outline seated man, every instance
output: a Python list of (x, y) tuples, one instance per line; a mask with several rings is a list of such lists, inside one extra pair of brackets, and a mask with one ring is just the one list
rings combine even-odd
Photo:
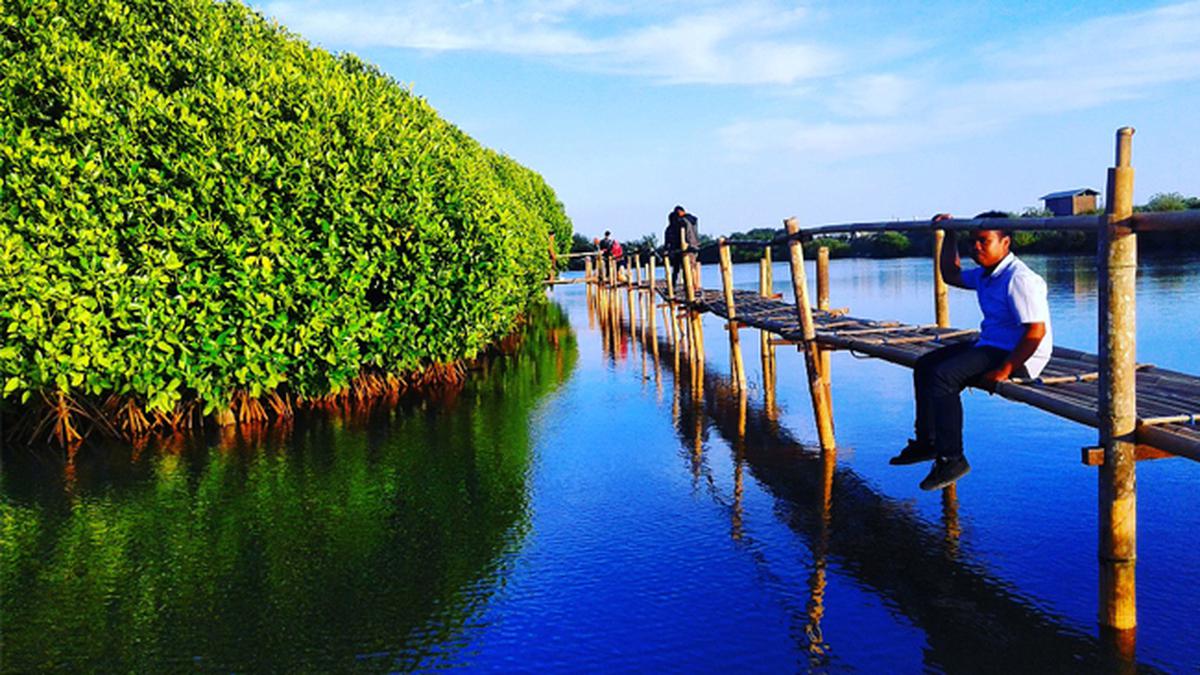
[[(942, 347), (919, 358), (914, 369), (916, 436), (890, 463), (900, 465), (936, 460), (920, 487), (928, 491), (946, 487), (970, 471), (962, 446), (962, 408), (959, 394), (969, 383), (992, 390), (997, 383), (1012, 377), (1037, 377), (1051, 356), (1052, 342), (1046, 283), (1010, 252), (1011, 236), (999, 221), (996, 229), (974, 230), (972, 259), (980, 266), (966, 271), (961, 270), (954, 231), (947, 231), (939, 263), (944, 280), (950, 285), (975, 291), (983, 316), (979, 339)], [(989, 211), (975, 218), (1004, 218), (1006, 214)], [(939, 213), (934, 222), (950, 217)]]

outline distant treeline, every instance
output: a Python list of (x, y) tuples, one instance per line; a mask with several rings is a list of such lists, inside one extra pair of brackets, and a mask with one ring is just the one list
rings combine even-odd
[[(932, 232), (882, 232), (855, 236), (824, 237), (804, 242), (805, 257), (815, 256), (818, 247), (828, 247), (832, 258), (864, 257), (869, 258), (893, 258), (931, 255)], [(1094, 233), (1075, 231), (1019, 231), (1012, 234), (1014, 250), (1027, 253), (1093, 253), (1097, 244)], [(1146, 232), (1139, 236), (1139, 250), (1157, 252), (1200, 251), (1200, 230)], [(1137, 212), (1181, 211), (1200, 208), (1200, 197), (1188, 197), (1176, 192), (1154, 194), (1146, 204), (1135, 206)], [(733, 232), (727, 237), (733, 240), (769, 241), (782, 234), (784, 229), (756, 228), (745, 232)], [(654, 234), (622, 243), (628, 253), (656, 248), (661, 244)], [(736, 247), (731, 252), (734, 263), (758, 260), (762, 254), (760, 248)], [(1033, 218), (1052, 217), (1052, 213), (1045, 209), (1028, 208), (1021, 212), (1009, 214), (1009, 218)], [(585, 236), (575, 234), (572, 251), (592, 251), (595, 247)], [(713, 247), (700, 251), (701, 263), (718, 263), (718, 251)], [(775, 260), (787, 259), (787, 246), (776, 244), (771, 252)], [(714, 237), (701, 233), (701, 246), (715, 242)]]

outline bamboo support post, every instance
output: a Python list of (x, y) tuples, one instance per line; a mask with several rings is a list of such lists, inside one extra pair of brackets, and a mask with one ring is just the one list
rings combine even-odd
[(936, 325), (941, 328), (950, 327), (950, 322), (948, 302), (948, 286), (941, 273), (940, 260), (946, 232), (940, 228), (933, 231), (933, 265), (934, 287), (935, 315)]
[(1117, 131), (1116, 166), (1108, 170), (1106, 214), (1101, 217), (1098, 247), (1099, 289), (1099, 436), (1106, 458), (1099, 470), (1099, 531), (1100, 591), (1099, 623), (1105, 628), (1128, 632), (1136, 627), (1136, 475), (1135, 471), (1136, 393), (1136, 236), (1127, 225), (1132, 213), (1134, 171), (1130, 164), (1133, 128), (1123, 127)]
[[(828, 312), (830, 308), (829, 255), (829, 248), (821, 245), (818, 249), (817, 264), (817, 309)], [(822, 382), (825, 389), (825, 396), (832, 416), (831, 365), (830, 349), (820, 349), (821, 369)]]
[[(764, 385), (766, 393), (768, 406), (773, 405), (774, 391), (774, 385), (775, 351), (770, 332), (766, 330), (760, 330), (760, 347)], [(760, 260), (759, 271), (759, 292), (760, 296), (769, 298), (772, 293), (770, 270), (770, 247), (765, 247), (763, 256)]]
[[(646, 309), (647, 313), (652, 317), (655, 313), (655, 304), (657, 295), (656, 280), (656, 270), (654, 257), (650, 255), (647, 265), (648, 289), (645, 295)], [(651, 333), (655, 340), (655, 344), (657, 344), (657, 337), (653, 317), (651, 320)]]
[(772, 265), (772, 247), (767, 245), (764, 249), (763, 261), (765, 259), (766, 275), (766, 289), (763, 293), (764, 297), (779, 297), (774, 294), (773, 272)]
[(685, 288), (685, 298), (687, 302), (687, 328), (689, 348), (693, 356), (703, 361), (702, 325), (699, 313), (694, 310), (693, 306), (696, 296), (696, 289), (694, 275), (694, 268), (691, 258), (694, 254), (689, 251), (684, 253), (681, 263)]
[(719, 246), (719, 260), (724, 296), (729, 324), (729, 336), (731, 367), (735, 391), (741, 392), (745, 391), (745, 371), (740, 344), (739, 329), (736, 319), (730, 247), (725, 238), (721, 238)]
[[(806, 368), (818, 435), (822, 450), (829, 450), (835, 447), (831, 408), (827, 397), (822, 375), (819, 371), (821, 364), (818, 345), (815, 339), (815, 328), (810, 305), (801, 242), (793, 236), (789, 242), (791, 271), (793, 290), (796, 301), (796, 309), (803, 331)], [(796, 235), (799, 230), (798, 220), (793, 217), (784, 221), (789, 235)]]
[(663, 258), (664, 272), (667, 290), (667, 297), (669, 301), (673, 301), (675, 297), (673, 275), (670, 259), (670, 255), (669, 254)]
[(659, 377), (658, 364), (659, 352), (656, 320), (655, 297), (655, 291), (653, 290), (655, 278), (655, 271), (653, 257), (648, 263), (649, 276), (652, 290), (648, 291), (646, 295), (646, 301), (647, 331), (655, 364), (656, 385), (662, 386)]
[(629, 331), (631, 336), (634, 334), (635, 326), (637, 320), (637, 316), (635, 312), (634, 297), (635, 291), (633, 286), (627, 286), (626, 291), (626, 296), (629, 315)]

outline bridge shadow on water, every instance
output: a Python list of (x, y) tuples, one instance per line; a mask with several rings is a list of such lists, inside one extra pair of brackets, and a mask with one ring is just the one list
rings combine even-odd
[[(919, 517), (906, 503), (877, 492), (864, 477), (837, 463), (836, 455), (802, 443), (779, 421), (774, 399), (773, 365), (763, 369), (768, 374), (755, 402), (732, 386), (731, 378), (708, 371), (684, 349), (677, 351), (671, 341), (642, 322), (630, 325), (623, 311), (601, 311), (606, 304), (589, 299), (589, 324), (599, 326), (607, 359), (642, 358), (644, 377), (662, 389), (662, 380), (671, 379), (673, 422), (693, 474), (707, 483), (710, 495), (729, 509), (731, 537), (746, 544), (742, 508), (745, 471), (776, 501), (773, 511), (813, 554), (806, 607), (792, 607), (792, 633), (801, 651), (809, 655), (808, 669), (837, 668), (835, 653), (822, 635), (821, 623), (830, 608), (825, 605), (826, 574), (831, 569), (847, 576), (878, 597), (887, 608), (925, 633), (924, 662), (929, 669), (953, 672), (1155, 672), (1155, 668), (1123, 658), (1133, 647), (1104, 632), (1098, 640), (1020, 594), (1013, 580), (1004, 579), (964, 553), (959, 544), (958, 504), (953, 487), (944, 491), (941, 523), (932, 523)], [(710, 433), (716, 433), (733, 452), (733, 495), (724, 495), (716, 487), (704, 453)], [(761, 558), (754, 545), (744, 549)]]

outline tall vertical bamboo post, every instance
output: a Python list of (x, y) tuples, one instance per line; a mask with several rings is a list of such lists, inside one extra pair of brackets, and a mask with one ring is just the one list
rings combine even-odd
[(726, 239), (722, 237), (719, 242), (719, 262), (723, 288), (724, 298), (726, 304), (728, 317), (727, 328), (729, 336), (731, 366), (734, 389), (738, 392), (743, 392), (745, 388), (745, 371), (740, 346), (739, 327), (736, 316), (732, 275), (732, 268), (730, 247)]
[[(690, 331), (693, 336), (693, 343), (696, 348), (696, 356), (703, 365), (704, 357), (703, 312), (694, 309), (688, 314), (691, 322)], [(703, 298), (703, 291), (700, 282), (700, 273), (701, 267), (697, 248), (692, 250), (687, 254), (689, 265), (692, 271), (692, 300), (698, 302)]]
[(639, 313), (641, 309), (640, 299), (641, 297), (640, 291), (642, 275), (641, 260), (640, 252), (633, 255), (632, 266), (630, 270), (630, 287), (631, 301), (634, 293), (636, 292), (639, 302), (637, 302)]
[(797, 219), (793, 217), (784, 220), (789, 236), (790, 262), (792, 281), (798, 316), (803, 332), (806, 369), (819, 441), (823, 451), (835, 449), (832, 414), (822, 376), (820, 372), (821, 364), (819, 349), (815, 339), (815, 327), (812, 316), (803, 257), (802, 245), (798, 237), (799, 227)]
[(1137, 623), (1135, 581), (1136, 545), (1136, 485), (1135, 460), (1136, 394), (1136, 238), (1127, 221), (1132, 216), (1134, 171), (1131, 164), (1132, 127), (1123, 127), (1116, 132), (1116, 166), (1108, 170), (1106, 212), (1100, 223), (1098, 248), (1099, 286), (1099, 434), (1105, 457), (1099, 472), (1099, 538), (1100, 584), (1099, 622), (1104, 627), (1131, 634)]
[[(935, 316), (936, 325), (940, 328), (950, 328), (948, 286), (942, 274), (940, 261), (945, 240), (945, 231), (941, 228), (933, 230), (932, 246)], [(946, 525), (946, 542), (953, 554), (957, 555), (957, 544), (959, 531), (957, 513), (957, 483), (952, 483), (942, 490), (943, 514)]]
[(675, 315), (673, 274), (670, 259), (671, 251), (667, 251), (663, 258), (664, 274), (667, 292), (667, 298), (664, 304), (664, 316), (669, 334), (670, 344), (677, 349), (677, 324)]
[[(775, 347), (771, 342), (771, 333), (763, 328), (760, 332), (760, 341), (764, 395), (764, 404), (768, 418), (773, 419), (775, 408)], [(770, 251), (769, 246), (760, 262), (759, 289), (761, 296), (770, 298), (772, 294), (770, 283)]]
[(687, 223), (680, 223), (680, 238), (682, 254), (680, 263), (685, 275), (685, 284), (690, 288), (688, 298), (689, 307), (687, 317), (689, 340), (693, 358), (699, 358), (703, 363), (704, 357), (702, 317), (700, 312), (694, 310), (691, 303), (702, 297), (702, 292), (698, 254), (698, 250), (690, 245), (687, 235)]
[(688, 346), (690, 352), (695, 353), (698, 349), (697, 340), (692, 319), (693, 310), (692, 305), (695, 298), (695, 289), (693, 277), (693, 272), (688, 253), (686, 249), (680, 261), (684, 286), (684, 295), (686, 302), (687, 319), (685, 323), (687, 327)]
[(652, 347), (655, 356), (657, 359), (658, 349), (657, 331), (655, 317), (655, 306), (657, 302), (656, 277), (656, 269), (654, 256), (649, 257), (648, 268), (649, 288), (646, 295), (646, 307), (650, 322), (649, 327), (650, 337), (653, 342)]
[[(817, 306), (819, 310), (828, 311), (830, 307), (829, 248), (821, 245), (818, 249), (817, 264)], [(831, 360), (830, 351), (826, 349), (820, 349), (822, 383), (825, 390), (826, 401), (830, 407), (832, 416), (831, 367)]]
[(648, 278), (647, 295), (648, 301), (648, 309), (653, 312), (657, 298), (657, 272), (655, 258), (652, 254), (647, 262)]
[(764, 258), (766, 262), (766, 284), (767, 292), (763, 294), (768, 297), (770, 297), (774, 294), (773, 273), (772, 246), (768, 244), (765, 249), (764, 254)]
[[(634, 330), (636, 318), (633, 300), (633, 276), (634, 272), (629, 263), (628, 259), (626, 259), (625, 279), (626, 303), (629, 315), (628, 327), (630, 336), (634, 335)], [(618, 283), (620, 281), (618, 276)]]
[(932, 243), (934, 290), (936, 325), (940, 328), (950, 328), (950, 322), (948, 302), (948, 287), (941, 272), (940, 260), (946, 232), (942, 229), (934, 229)]

